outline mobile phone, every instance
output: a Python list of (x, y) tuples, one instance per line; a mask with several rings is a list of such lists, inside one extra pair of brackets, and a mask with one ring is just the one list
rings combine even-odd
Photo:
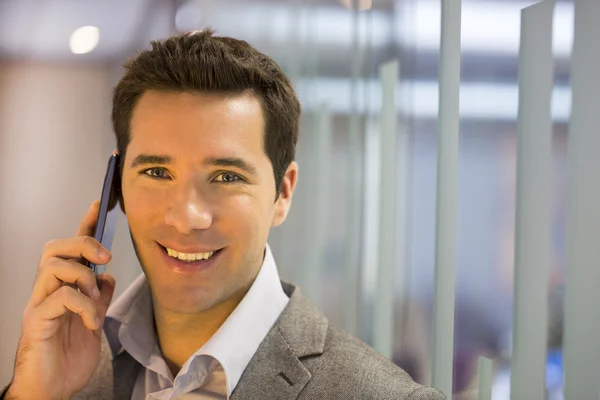
[[(99, 212), (94, 234), (94, 238), (110, 251), (112, 244), (118, 215), (119, 207), (118, 208), (121, 188), (120, 182), (119, 165), (120, 156), (115, 152), (110, 156), (102, 190)], [(92, 269), (95, 275), (103, 274), (106, 269), (106, 265), (97, 265), (89, 261), (85, 260), (85, 265)]]

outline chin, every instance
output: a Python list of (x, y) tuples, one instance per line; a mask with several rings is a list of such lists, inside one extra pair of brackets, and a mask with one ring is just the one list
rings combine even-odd
[(160, 307), (168, 309), (174, 312), (187, 314), (194, 313), (199, 313), (210, 309), (226, 300), (220, 290), (208, 289), (200, 287), (190, 288), (191, 287), (183, 288), (179, 285), (171, 287), (166, 287), (163, 285), (154, 286), (150, 284), (153, 294), (154, 301), (157, 302)]

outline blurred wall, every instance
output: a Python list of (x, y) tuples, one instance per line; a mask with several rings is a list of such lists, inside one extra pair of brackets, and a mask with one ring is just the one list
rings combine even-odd
[[(43, 246), (48, 240), (73, 236), (81, 219), (93, 199), (99, 198), (108, 156), (114, 147), (110, 116), (111, 85), (118, 71), (103, 64), (78, 66), (17, 63), (0, 64), (0, 213), (0, 313), (3, 323), (0, 332), (0, 386), (9, 381), (12, 374), (14, 356), (19, 335), (22, 313), (28, 301)], [(112, 266), (136, 261), (129, 240), (124, 218), (120, 219)], [(120, 293), (139, 271), (139, 268), (115, 269), (110, 266), (118, 281), (117, 291)]]

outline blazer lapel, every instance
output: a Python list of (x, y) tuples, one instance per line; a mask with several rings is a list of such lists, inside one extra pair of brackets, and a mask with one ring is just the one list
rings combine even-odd
[(265, 346), (260, 346), (241, 378), (231, 396), (231, 400), (252, 399), (271, 399), (275, 400), (284, 399), (295, 399), (310, 379), (311, 375), (295, 355), (277, 329), (272, 329), (268, 334), (263, 343), (269, 343)]
[(242, 376), (231, 396), (231, 400), (256, 399), (295, 400), (311, 378), (311, 374), (304, 366), (300, 360), (304, 357), (322, 354), (323, 350), (328, 323), (325, 317), (293, 286), (282, 282), (283, 289), (291, 299), (275, 324), (264, 339)]
[(125, 351), (121, 351), (113, 360), (113, 367), (114, 375), (113, 373), (114, 389), (114, 400), (130, 400), (133, 390), (141, 365), (130, 355)]

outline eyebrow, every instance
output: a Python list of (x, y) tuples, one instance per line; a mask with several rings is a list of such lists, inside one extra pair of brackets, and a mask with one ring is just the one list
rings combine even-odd
[[(209, 158), (204, 161), (205, 165), (228, 167), (234, 167), (244, 171), (249, 174), (256, 175), (257, 171), (255, 167), (246, 161), (240, 158)], [(130, 167), (133, 168), (143, 165), (151, 164), (156, 165), (172, 164), (173, 160), (170, 156), (160, 155), (141, 154), (136, 156)]]
[(234, 167), (244, 171), (249, 174), (256, 175), (256, 168), (252, 165), (246, 161), (240, 158), (208, 158), (205, 162), (206, 165), (218, 166), (229, 167)]
[(133, 168), (137, 167), (141, 165), (152, 164), (156, 165), (157, 164), (162, 165), (167, 164), (171, 164), (173, 161), (171, 157), (162, 155), (157, 155), (139, 154), (132, 162), (130, 167)]

